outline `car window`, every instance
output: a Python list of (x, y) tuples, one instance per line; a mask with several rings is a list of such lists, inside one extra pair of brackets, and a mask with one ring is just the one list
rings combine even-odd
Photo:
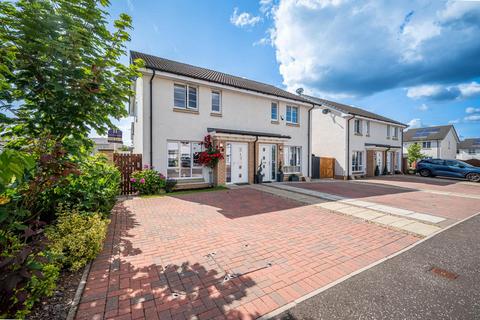
[(446, 164), (447, 166), (460, 167), (465, 167), (468, 165), (465, 163), (463, 163), (459, 161), (451, 160), (446, 160)]
[(459, 164), (465, 167), (473, 168), (474, 166), (465, 162), (461, 161), (457, 161)]
[(444, 160), (438, 159), (432, 159), (431, 158), (430, 163), (438, 165), (444, 165)]

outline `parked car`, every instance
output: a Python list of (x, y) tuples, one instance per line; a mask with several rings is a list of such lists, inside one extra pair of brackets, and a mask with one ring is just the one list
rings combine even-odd
[(417, 163), (416, 170), (421, 176), (426, 177), (440, 176), (460, 178), (466, 179), (473, 182), (480, 182), (480, 167), (475, 167), (469, 164), (462, 161), (456, 160), (430, 159), (423, 159)]

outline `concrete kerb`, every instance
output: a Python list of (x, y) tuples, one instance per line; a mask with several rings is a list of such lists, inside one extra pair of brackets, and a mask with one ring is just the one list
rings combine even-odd
[(92, 262), (89, 262), (85, 267), (79, 284), (76, 291), (72, 304), (67, 315), (66, 320), (72, 320), (75, 318), (79, 303), (80, 303), (82, 295), (86, 285)]

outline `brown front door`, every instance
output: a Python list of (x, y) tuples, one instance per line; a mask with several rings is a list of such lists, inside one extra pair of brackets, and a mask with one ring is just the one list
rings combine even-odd
[(320, 160), (320, 178), (334, 178), (334, 176), (335, 158), (331, 158), (321, 157)]

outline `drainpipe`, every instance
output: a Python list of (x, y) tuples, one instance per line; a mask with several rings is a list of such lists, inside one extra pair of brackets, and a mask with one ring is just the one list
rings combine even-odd
[(254, 184), (259, 183), (256, 181), (257, 167), (256, 168), (257, 161), (257, 142), (259, 138), (259, 136), (256, 136), (256, 138), (254, 142), (254, 174)]
[(307, 133), (308, 139), (308, 152), (307, 174), (311, 179), (311, 171), (310, 173), (311, 167), (311, 159), (312, 161), (311, 152), (311, 111), (315, 108), (315, 104), (312, 104), (312, 106), (308, 111), (308, 135)]
[(404, 169), (403, 166), (404, 162), (403, 157), (403, 130), (405, 129), (401, 129), (401, 141), (400, 158), (400, 165), (399, 169), (402, 174), (404, 173)]
[(437, 158), (440, 158), (440, 153), (439, 140), (436, 140), (437, 144), (436, 148), (437, 146)]
[(155, 69), (152, 69), (153, 73), (151, 78), (150, 79), (150, 117), (149, 121), (150, 127), (150, 167), (154, 166), (153, 165), (153, 80), (156, 74)]
[(350, 172), (350, 120), (355, 118), (355, 115), (348, 115), (343, 117), (347, 119), (347, 125), (346, 123), (347, 128), (346, 132), (347, 136), (346, 151), (346, 169), (347, 171), (346, 180), (349, 180)]

